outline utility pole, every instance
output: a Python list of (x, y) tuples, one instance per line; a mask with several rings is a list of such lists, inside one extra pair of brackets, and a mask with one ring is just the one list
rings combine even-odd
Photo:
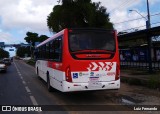
[(152, 73), (153, 72), (152, 63), (152, 41), (149, 31), (150, 27), (151, 29), (150, 20), (150, 16), (149, 5), (149, 1), (147, 0), (147, 12), (148, 16), (147, 14), (148, 19), (146, 23), (147, 25), (147, 33), (148, 47), (148, 51), (149, 59), (148, 57), (149, 61), (149, 72)]
[(151, 28), (150, 21), (150, 14), (149, 5), (149, 1), (147, 0), (147, 8), (148, 20), (148, 24), (147, 22), (148, 28)]
[(149, 71), (151, 74), (153, 72), (152, 63), (152, 39), (150, 34), (149, 31), (151, 27), (150, 20), (150, 16), (149, 5), (149, 1), (147, 0), (147, 18), (143, 16), (143, 15), (136, 10), (128, 10), (130, 11), (134, 11), (143, 17), (146, 21), (146, 32), (147, 30), (146, 34), (148, 45), (148, 57)]

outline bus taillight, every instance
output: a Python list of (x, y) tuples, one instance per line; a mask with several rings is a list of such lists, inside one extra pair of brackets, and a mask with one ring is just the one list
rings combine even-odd
[(115, 80), (118, 80), (120, 77), (120, 68), (119, 64), (117, 64), (116, 69), (116, 75)]
[(67, 82), (72, 82), (71, 71), (69, 66), (68, 66), (65, 71), (66, 79)]

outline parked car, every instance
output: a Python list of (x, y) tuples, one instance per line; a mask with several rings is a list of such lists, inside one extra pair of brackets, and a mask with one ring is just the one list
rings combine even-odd
[(10, 61), (13, 62), (13, 57), (12, 58), (11, 56)]
[(8, 58), (4, 58), (3, 61), (6, 65), (11, 65), (11, 60)]
[(6, 64), (2, 61), (0, 61), (0, 71), (2, 71), (6, 72), (7, 70), (7, 68)]

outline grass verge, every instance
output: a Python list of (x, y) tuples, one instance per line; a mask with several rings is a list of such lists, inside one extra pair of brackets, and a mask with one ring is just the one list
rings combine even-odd
[(26, 63), (32, 66), (36, 66), (35, 65), (36, 62), (32, 59), (25, 61)]
[(160, 90), (160, 71), (158, 71), (151, 73), (146, 72), (148, 71), (134, 70), (123, 70), (123, 72), (127, 73), (127, 74), (132, 76), (123, 77), (122, 75), (121, 80), (122, 82), (127, 83), (131, 85), (137, 85), (144, 86), (149, 88), (156, 89)]

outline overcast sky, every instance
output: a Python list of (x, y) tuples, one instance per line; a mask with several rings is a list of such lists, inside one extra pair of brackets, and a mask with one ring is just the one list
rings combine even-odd
[[(58, 4), (57, 1), (59, 0), (0, 0), (0, 42), (11, 43), (19, 43), (24, 42), (25, 44), (24, 38), (27, 31), (35, 32), (49, 36), (52, 36), (53, 34), (49, 32), (46, 21), (47, 17), (52, 10), (53, 6)], [(130, 9), (135, 10), (136, 10), (140, 13), (145, 17), (147, 15), (146, 10), (147, 12), (146, 0), (93, 0), (91, 1), (96, 2), (100, 1), (107, 9), (107, 11), (110, 15), (110, 21), (114, 23), (114, 27), (117, 31), (121, 31), (129, 29), (131, 32), (135, 29), (144, 29), (145, 27), (145, 18), (140, 19), (138, 20), (125, 22), (125, 21), (140, 18), (142, 17), (137, 13), (135, 12), (129, 12)], [(151, 18), (151, 23), (155, 23), (160, 22), (160, 11), (160, 0), (149, 0), (150, 4), (150, 10)], [(160, 23), (158, 24), (153, 24), (152, 27), (155, 26), (159, 26), (160, 24)], [(134, 27), (139, 27), (137, 28)]]

